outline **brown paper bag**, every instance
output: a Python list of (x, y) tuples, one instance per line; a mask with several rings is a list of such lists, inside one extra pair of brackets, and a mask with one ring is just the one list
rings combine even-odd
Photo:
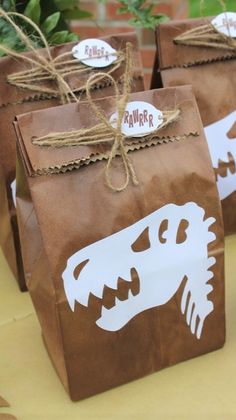
[[(1, 88), (0, 111), (0, 165), (2, 168), (2, 174), (0, 178), (0, 195), (1, 207), (0, 230), (0, 243), (12, 271), (18, 280), (21, 290), (25, 290), (26, 287), (22, 269), (22, 265), (16, 218), (15, 199), (15, 136), (12, 123), (16, 115), (38, 109), (46, 108), (60, 104), (60, 100), (59, 96), (52, 93), (42, 93), (41, 89), (53, 89), (57, 90), (57, 86), (54, 82), (38, 83), (39, 91), (35, 91), (10, 84), (7, 78), (15, 73), (28, 69), (32, 64), (27, 63), (24, 58), (21, 60), (7, 57), (0, 59), (0, 74)], [(130, 33), (104, 37), (103, 39), (113, 48), (119, 52), (124, 51), (127, 41), (133, 45), (133, 60), (134, 70), (132, 86), (132, 91), (140, 91), (144, 88), (140, 55), (138, 51), (137, 39), (135, 33)], [(90, 73), (84, 72), (79, 74), (73, 73), (64, 79), (69, 83), (71, 89), (76, 91), (77, 96), (83, 98), (82, 94), (88, 77)], [(108, 83), (98, 79), (97, 83), (94, 86), (93, 97), (99, 97), (108, 96), (113, 93), (113, 89)], [(124, 71), (125, 60), (117, 66), (115, 62), (102, 70), (111, 73), (114, 78), (122, 84), (122, 78)], [(50, 48), (53, 59), (66, 53), (70, 53), (75, 43)], [(47, 57), (46, 50), (37, 50), (37, 54)], [(91, 69), (94, 75), (102, 69)], [(67, 59), (74, 60), (72, 54), (68, 54)], [(33, 57), (33, 53), (27, 53), (26, 57)], [(37, 84), (37, 79), (32, 83)]]
[[(151, 88), (178, 86), (190, 83), (193, 87), (203, 123), (215, 173), (220, 197), (222, 201), (225, 230), (226, 234), (236, 232), (236, 105), (236, 40), (235, 49), (231, 49), (200, 45), (192, 45), (192, 41), (196, 43), (196, 39), (187, 41), (189, 45), (175, 43), (177, 37), (183, 38), (188, 30), (193, 30), (204, 25), (209, 26), (212, 18), (168, 22), (160, 25), (156, 30), (157, 51), (152, 80)], [(224, 45), (228, 40), (220, 41), (221, 37), (212, 28), (210, 33), (219, 39), (216, 43)]]
[[(223, 345), (225, 337), (224, 302), (224, 235), (220, 205), (213, 171), (197, 107), (191, 87), (180, 87), (131, 94), (123, 122), (132, 130), (138, 129), (145, 135), (141, 137), (126, 137), (125, 144), (128, 160), (139, 183), (135, 186), (131, 180), (122, 192), (113, 191), (106, 184), (104, 174), (114, 143), (106, 140), (111, 129), (104, 126), (104, 141), (96, 145), (86, 140), (79, 145), (57, 147), (56, 138), (61, 142), (72, 139), (71, 129), (79, 142), (85, 135), (83, 129), (89, 130), (100, 123), (90, 103), (86, 102), (33, 112), (18, 117), (15, 125), (20, 156), (17, 169), (17, 196), (19, 229), (28, 288), (40, 321), (47, 349), (59, 375), (72, 400), (79, 400), (185, 360), (219, 348)], [(176, 108), (180, 112), (178, 118), (150, 135), (144, 134), (153, 126), (154, 113), (149, 112), (151, 105), (169, 116)], [(122, 157), (112, 158), (112, 184), (118, 186), (123, 183), (125, 172)], [(96, 101), (96, 110), (103, 110), (108, 122), (116, 109), (116, 100), (112, 97)], [(46, 146), (48, 135), (54, 143), (54, 147)], [(117, 152), (124, 158), (121, 147)]]

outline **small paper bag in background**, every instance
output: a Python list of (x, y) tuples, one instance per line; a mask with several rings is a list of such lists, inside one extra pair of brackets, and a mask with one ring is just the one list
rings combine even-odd
[[(63, 383), (73, 400), (79, 400), (185, 360), (219, 348), (223, 345), (225, 336), (224, 303), (224, 235), (220, 204), (213, 171), (196, 103), (190, 87), (178, 87), (131, 94), (125, 110), (122, 128), (127, 136), (117, 152), (123, 157), (113, 156), (111, 177), (112, 185), (117, 187), (124, 182), (126, 163), (130, 166), (133, 181), (138, 179), (138, 186), (130, 181), (123, 191), (117, 193), (105, 184), (105, 171), (115, 142), (121, 141), (122, 134), (116, 136), (109, 124), (115, 124), (117, 102), (111, 97), (93, 102), (107, 119), (104, 125), (104, 137), (101, 143), (93, 144), (92, 133), (101, 124), (91, 103), (85, 102), (29, 113), (18, 117), (15, 125), (19, 150), (19, 160), (17, 170), (17, 194), (19, 227), (28, 288), (40, 321), (47, 349)], [(164, 126), (159, 122), (163, 115), (169, 118), (178, 108), (179, 116)], [(67, 140), (72, 145), (56, 147)], [(54, 143), (53, 147), (46, 145), (49, 137)], [(89, 129), (92, 137), (84, 140)], [(72, 144), (76, 139), (82, 143)]]
[[(157, 51), (152, 80), (152, 88), (177, 86), (188, 84), (192, 85), (200, 111), (215, 173), (220, 197), (222, 201), (225, 230), (226, 234), (236, 232), (236, 40), (225, 36), (221, 39), (222, 35), (211, 25), (212, 18), (196, 19), (164, 23), (157, 27), (156, 32)], [(208, 33), (212, 36), (217, 37), (217, 41), (207, 39)], [(197, 33), (202, 32), (200, 41)], [(220, 18), (225, 20), (225, 14)], [(236, 13), (234, 17), (236, 23)]]
[[(1, 58), (0, 63), (1, 96), (0, 103), (0, 165), (2, 168), (2, 173), (0, 189), (0, 196), (2, 216), (0, 219), (0, 232), (4, 232), (0, 236), (0, 242), (5, 255), (12, 271), (19, 283), (21, 290), (26, 290), (22, 267), (22, 262), (18, 237), (15, 203), (15, 167), (16, 163), (15, 142), (15, 136), (12, 123), (16, 115), (34, 110), (55, 106), (60, 104), (60, 97), (57, 84), (51, 80), (42, 83), (40, 80), (34, 79), (30, 81), (31, 88), (21, 87), (22, 80), (14, 81), (9, 82), (9, 77), (21, 71), (26, 71), (32, 68), (32, 64), (27, 62), (22, 55), (22, 59), (17, 59), (9, 57)], [(52, 58), (58, 60), (66, 54), (66, 60), (71, 59), (74, 70), (64, 78), (68, 83), (72, 91), (77, 95), (79, 99), (83, 99), (83, 95), (87, 79), (91, 73), (95, 74), (101, 71), (101, 68), (96, 69), (82, 64), (86, 70), (77, 74), (75, 66), (76, 60), (72, 55), (72, 51), (75, 47), (75, 43), (49, 48)], [(126, 43), (129, 42), (133, 45), (133, 65), (134, 69), (131, 86), (132, 91), (141, 91), (144, 89), (141, 60), (138, 48), (136, 35), (132, 33), (104, 37), (103, 40), (119, 54), (122, 53), (125, 58), (125, 51)], [(118, 54), (118, 66), (115, 60), (108, 66), (102, 69), (102, 71), (112, 74), (115, 80), (120, 82), (120, 86), (122, 86), (122, 79), (124, 71), (125, 59), (122, 62), (122, 57)], [(98, 78), (92, 93), (97, 98), (113, 94), (113, 87)], [(40, 56), (47, 57), (46, 49), (36, 51)], [(25, 53), (24, 55), (29, 58), (35, 57), (33, 53)], [(89, 47), (89, 40), (87, 44), (83, 41), (84, 48)], [(89, 52), (85, 57), (89, 64)], [(38, 90), (32, 90), (32, 82), (36, 89), (38, 85)], [(100, 43), (101, 39), (96, 42)], [(57, 92), (53, 94), (53, 90)]]

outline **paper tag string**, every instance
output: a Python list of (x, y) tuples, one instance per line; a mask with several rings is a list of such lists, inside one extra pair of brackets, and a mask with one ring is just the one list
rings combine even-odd
[[(95, 69), (82, 64), (79, 60), (72, 57), (72, 52), (68, 52), (60, 55), (53, 59), (47, 40), (40, 29), (32, 20), (25, 16), (15, 12), (7, 13), (0, 7), (0, 17), (4, 18), (15, 30), (17, 34), (28, 50), (33, 53), (31, 57), (22, 53), (18, 53), (2, 44), (0, 44), (0, 50), (9, 56), (25, 61), (31, 65), (29, 69), (12, 74), (7, 77), (8, 82), (16, 87), (38, 92), (44, 95), (59, 96), (62, 103), (67, 103), (78, 101), (76, 93), (86, 89), (86, 84), (76, 89), (71, 89), (65, 78), (75, 74), (79, 75), (83, 73), (90, 74)], [(46, 52), (46, 56), (42, 56), (39, 51), (34, 46), (29, 36), (23, 32), (21, 28), (13, 21), (14, 16), (20, 18), (33, 28), (38, 35)], [(111, 66), (106, 74), (110, 74), (120, 67), (126, 56), (123, 51), (116, 52), (117, 59)], [(57, 88), (53, 88), (42, 85), (42, 82), (52, 81), (56, 82)], [(101, 77), (95, 74), (93, 80), (94, 85), (102, 81)]]
[(229, 36), (227, 36), (220, 32), (210, 23), (208, 24), (200, 26), (187, 31), (174, 39), (174, 43), (189, 46), (199, 46), (227, 50), (231, 52), (236, 52), (236, 40)]
[[(92, 109), (100, 122), (96, 125), (90, 128), (82, 129), (75, 131), (56, 133), (52, 133), (46, 136), (38, 138), (34, 138), (32, 141), (34, 145), (42, 146), (57, 147), (76, 146), (80, 145), (89, 146), (101, 144), (111, 144), (111, 149), (105, 171), (106, 183), (110, 189), (117, 192), (122, 191), (127, 187), (131, 179), (134, 185), (138, 185), (138, 180), (132, 163), (129, 157), (126, 141), (132, 137), (125, 136), (122, 132), (122, 123), (125, 110), (129, 101), (130, 87), (130, 83), (132, 75), (132, 71), (131, 44), (127, 43), (126, 50), (126, 67), (124, 77), (123, 94), (120, 96), (117, 82), (109, 75), (101, 73), (101, 77), (108, 77), (111, 81), (115, 90), (115, 98), (117, 111), (118, 115), (116, 128), (113, 126), (102, 110), (96, 103), (91, 96), (91, 87), (93, 83), (93, 75), (88, 80), (86, 90), (88, 101)], [(121, 157), (124, 169), (125, 177), (123, 184), (119, 186), (115, 185), (112, 180), (111, 168), (113, 160), (117, 155)], [(180, 115), (180, 109), (176, 109), (163, 112), (163, 122), (156, 131), (144, 138), (146, 139), (153, 139), (158, 131), (178, 119)]]

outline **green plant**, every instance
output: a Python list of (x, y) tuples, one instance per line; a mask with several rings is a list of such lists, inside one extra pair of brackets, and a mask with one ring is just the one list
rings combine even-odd
[[(117, 8), (117, 14), (124, 14), (128, 13), (133, 16), (129, 19), (129, 23), (134, 26), (137, 27), (145, 28), (154, 30), (157, 25), (164, 21), (170, 19), (166, 15), (159, 13), (155, 15), (154, 10), (155, 4), (152, 2), (144, 0), (120, 0), (116, 2), (121, 6)], [(105, 0), (98, 0), (101, 2), (105, 2)]]
[[(78, 0), (11, 0), (2, 0), (0, 3), (2, 8), (7, 12), (17, 12), (23, 14), (29, 18), (40, 27), (50, 45), (60, 44), (78, 40), (78, 35), (70, 32), (66, 22), (67, 19), (81, 19), (91, 17), (91, 13), (80, 9)], [(0, 42), (9, 48), (19, 51), (23, 51), (25, 47), (19, 39), (11, 25), (4, 19), (0, 17)], [(37, 35), (27, 23), (22, 18), (15, 18), (16, 23), (31, 37), (35, 47), (42, 47), (41, 41)], [(5, 54), (0, 52), (0, 56)]]
[[(70, 32), (67, 23), (68, 20), (77, 19), (91, 18), (92, 16), (90, 12), (80, 9), (79, 0), (0, 0), (1, 7), (7, 12), (17, 12), (28, 17), (40, 27), (50, 45), (59, 44), (78, 40), (78, 35)], [(154, 6), (150, 1), (142, 0), (119, 0), (118, 3), (117, 13), (128, 13), (132, 15), (128, 22), (133, 26), (154, 29), (160, 23), (169, 18), (163, 14), (154, 14)], [(24, 51), (25, 47), (10, 24), (4, 19), (0, 17), (0, 43), (10, 48), (19, 52)], [(16, 23), (30, 36), (36, 48), (41, 47), (42, 44), (36, 32), (33, 31), (31, 27), (20, 18), (15, 18)], [(0, 56), (4, 55), (0, 50)], [(98, 0), (105, 3), (105, 0)]]
[(78, 19), (91, 18), (92, 14), (86, 10), (82, 10), (79, 6), (79, 1), (77, 0), (54, 0), (54, 2), (57, 7), (61, 12), (64, 18), (69, 20)]
[[(222, 5), (221, 5), (219, 0), (216, 1), (208, 0), (205, 1), (202, 10), (201, 10), (199, 0), (189, 0), (190, 17), (198, 17), (202, 14), (201, 13), (205, 16), (214, 16), (221, 13), (222, 11)], [(235, 0), (225, 0), (225, 4), (227, 12), (228, 11), (235, 12), (236, 10), (236, 4)]]

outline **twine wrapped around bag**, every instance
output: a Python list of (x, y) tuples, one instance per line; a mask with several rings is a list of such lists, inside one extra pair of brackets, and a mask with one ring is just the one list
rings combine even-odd
[(187, 31), (174, 39), (174, 43), (189, 46), (199, 46), (219, 49), (223, 49), (231, 52), (236, 53), (236, 39), (235, 39), (220, 32), (209, 22), (209, 23), (192, 29)]
[[(102, 110), (94, 101), (91, 96), (91, 87), (95, 76), (92, 76), (88, 79), (86, 87), (87, 98), (90, 105), (96, 116), (100, 122), (94, 126), (90, 128), (81, 129), (77, 131), (73, 131), (57, 133), (52, 133), (46, 136), (32, 139), (32, 144), (43, 147), (52, 147), (87, 146), (102, 144), (111, 144), (111, 149), (105, 171), (106, 183), (110, 189), (117, 192), (122, 191), (127, 187), (131, 179), (134, 185), (138, 185), (138, 180), (132, 163), (128, 155), (129, 150), (126, 144), (127, 139), (131, 139), (131, 136), (125, 136), (122, 131), (122, 125), (124, 113), (129, 100), (130, 88), (130, 83), (132, 75), (132, 63), (131, 44), (127, 42), (126, 49), (126, 65), (124, 77), (123, 94), (120, 96), (117, 83), (111, 76), (104, 73), (99, 73), (98, 75), (103, 78), (108, 77), (114, 86), (115, 92), (115, 98), (118, 116), (115, 128)], [(111, 170), (112, 162), (115, 156), (120, 156), (122, 160), (125, 174), (125, 180), (121, 186), (115, 186), (112, 181)], [(145, 139), (152, 139), (157, 135), (158, 131), (178, 119), (180, 115), (180, 109), (169, 110), (163, 112), (163, 123), (151, 134), (145, 137)]]
[[(23, 53), (18, 53), (2, 44), (0, 44), (0, 50), (7, 55), (24, 61), (31, 65), (29, 69), (12, 74), (7, 77), (7, 82), (16, 87), (38, 92), (44, 95), (50, 95), (56, 97), (60, 97), (62, 104), (78, 101), (76, 93), (86, 90), (86, 84), (76, 89), (71, 89), (66, 80), (67, 77), (73, 75), (79, 75), (83, 73), (91, 74), (95, 69), (84, 64), (72, 56), (72, 52), (68, 52), (60, 55), (53, 59), (48, 42), (40, 29), (32, 20), (25, 16), (14, 12), (7, 13), (0, 7), (0, 17), (5, 19), (13, 27), (17, 34), (28, 50), (33, 53), (31, 57)], [(46, 56), (43, 56), (35, 47), (29, 36), (13, 21), (14, 16), (23, 20), (36, 32), (45, 48)], [(116, 53), (117, 58), (111, 65), (106, 74), (110, 74), (120, 67), (125, 59), (125, 55), (123, 51), (119, 51)], [(94, 73), (93, 84), (95, 85), (103, 80), (99, 74)], [(56, 88), (45, 86), (42, 84), (46, 82), (56, 82)]]

